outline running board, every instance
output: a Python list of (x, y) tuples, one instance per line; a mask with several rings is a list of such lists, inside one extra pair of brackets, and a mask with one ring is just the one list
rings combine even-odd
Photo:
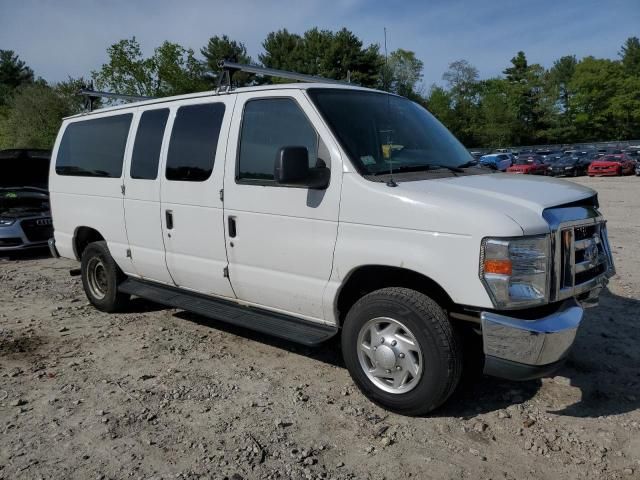
[(177, 288), (130, 278), (119, 284), (118, 291), (140, 297), (157, 303), (191, 312), (224, 322), (309, 346), (317, 345), (329, 339), (338, 333), (338, 328), (304, 320), (291, 316), (256, 308), (236, 304), (236, 303), (183, 290)]

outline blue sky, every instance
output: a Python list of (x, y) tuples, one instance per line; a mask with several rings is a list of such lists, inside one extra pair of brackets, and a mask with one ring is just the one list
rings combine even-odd
[(82, 1), (48, 0), (0, 0), (0, 48), (15, 50), (39, 75), (50, 81), (64, 80), (67, 76), (86, 76), (106, 61), (106, 48), (117, 40), (135, 35), (147, 54), (165, 39), (199, 50), (211, 36), (225, 34), (245, 43), (254, 60), (261, 51), (261, 42), (268, 32), (282, 28), (301, 33), (314, 26), (335, 30), (344, 26), (351, 30), (366, 43), (383, 43), (383, 28), (387, 26), (389, 51), (398, 48), (413, 50), (424, 63), (424, 89), (434, 82), (442, 83), (441, 77), (450, 62), (465, 58), (478, 68), (482, 78), (499, 75), (518, 50), (524, 50), (530, 62), (550, 66), (556, 58), (568, 54), (614, 58), (627, 36), (640, 36), (640, 0), (599, 0), (511, 1), (503, 0), (465, 1), (423, 0), (387, 1), (345, 0), (338, 2), (323, 0), (272, 1), (238, 0), (215, 1), (209, 0), (86, 0)]

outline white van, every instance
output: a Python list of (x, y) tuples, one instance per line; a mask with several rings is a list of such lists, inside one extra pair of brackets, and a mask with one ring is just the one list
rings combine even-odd
[(116, 106), (64, 119), (56, 142), (49, 176), (55, 236), (50, 243), (53, 253), (81, 261), (82, 281), (89, 301), (100, 310), (110, 312), (123, 308), (131, 294), (311, 346), (340, 334), (344, 361), (356, 384), (372, 400), (401, 414), (423, 414), (442, 404), (457, 386), (464, 356), (462, 336), (483, 343), (485, 373), (511, 379), (530, 379), (556, 370), (568, 353), (583, 315), (582, 304), (592, 304), (614, 270), (603, 219), (593, 190), (568, 182), (537, 177), (504, 175), (475, 164), (466, 149), (426, 110), (405, 98), (359, 87), (329, 83), (294, 83), (201, 93)]

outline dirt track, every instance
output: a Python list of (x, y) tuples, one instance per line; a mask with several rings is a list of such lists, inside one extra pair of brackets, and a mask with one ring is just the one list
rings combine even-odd
[(88, 306), (78, 278), (67, 275), (74, 262), (34, 256), (0, 260), (0, 479), (33, 478), (79, 479), (160, 478), (354, 478), (363, 479), (432, 478), (481, 479), (640, 478), (640, 178), (576, 179), (598, 190), (603, 212), (607, 218), (618, 273), (598, 308), (589, 310), (567, 366), (556, 377), (519, 384), (480, 376), (468, 376), (447, 404), (428, 418), (405, 418), (372, 405), (356, 390), (342, 365), (336, 342), (315, 351), (212, 322), (201, 317), (135, 300), (128, 314), (106, 315)]

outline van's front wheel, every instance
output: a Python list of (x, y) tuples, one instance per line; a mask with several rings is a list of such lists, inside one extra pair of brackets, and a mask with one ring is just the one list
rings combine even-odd
[(342, 347), (344, 359), (350, 374), (361, 391), (373, 401), (393, 411), (408, 415), (424, 414), (438, 407), (451, 395), (459, 380), (462, 366), (462, 354), (459, 341), (443, 309), (434, 301), (422, 293), (405, 288), (385, 288), (371, 293), (360, 299), (350, 310), (345, 321), (342, 334)]
[(92, 304), (98, 309), (105, 312), (114, 312), (122, 309), (129, 300), (130, 295), (118, 292), (118, 285), (124, 278), (124, 276), (111, 256), (106, 243), (102, 241), (92, 243), (87, 246), (82, 254), (81, 263), (82, 282), (87, 297)]

